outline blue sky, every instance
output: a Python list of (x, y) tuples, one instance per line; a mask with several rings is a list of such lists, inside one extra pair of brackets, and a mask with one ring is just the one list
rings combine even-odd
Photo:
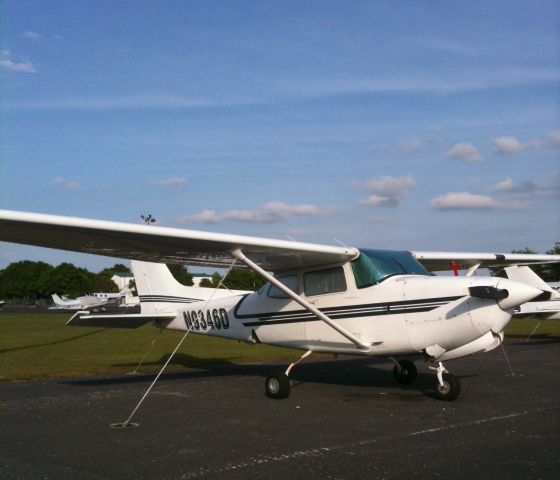
[[(555, 1), (513, 2), (374, 2), (312, 1), (300, 2), (210, 1), (2, 1), (0, 16), (0, 208), (134, 222), (144, 213), (152, 213), (161, 225), (334, 244), (401, 249), (484, 251), (504, 251), (527, 247), (543, 253), (560, 239), (560, 124), (558, 88), (560, 79), (560, 5)], [(54, 264), (68, 260), (96, 271), (114, 260), (0, 243), (0, 267), (22, 258), (40, 259)]]

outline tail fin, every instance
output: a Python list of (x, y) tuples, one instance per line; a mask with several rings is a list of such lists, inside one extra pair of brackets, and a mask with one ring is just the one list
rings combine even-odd
[(59, 305), (63, 303), (62, 299), (56, 294), (52, 294), (51, 296), (55, 305)]
[(175, 279), (165, 264), (143, 262), (139, 261), (131, 261), (131, 265), (141, 306), (141, 312), (144, 314), (152, 314), (172, 310), (177, 308), (181, 304), (189, 303), (206, 300), (211, 297), (218, 298), (231, 295), (237, 292), (231, 292), (223, 290), (216, 291), (212, 288), (207, 288), (184, 286)]

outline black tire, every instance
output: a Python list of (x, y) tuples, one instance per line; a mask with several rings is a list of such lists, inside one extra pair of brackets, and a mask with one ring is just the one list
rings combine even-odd
[(451, 401), (457, 398), (461, 390), (460, 382), (458, 378), (451, 374), (447, 373), (443, 373), (443, 386), (438, 383), (437, 375), (434, 382), (434, 391), (436, 398), (447, 401)]
[(416, 380), (417, 376), (417, 369), (415, 365), (412, 361), (408, 360), (403, 360), (398, 362), (399, 366), (395, 365), (393, 370), (393, 374), (396, 381), (400, 384), (406, 385), (411, 384)]
[(278, 372), (271, 375), (266, 378), (265, 387), (265, 392), (268, 397), (275, 399), (283, 399), (289, 397), (290, 391), (290, 382), (289, 378), (286, 374), (282, 372)]

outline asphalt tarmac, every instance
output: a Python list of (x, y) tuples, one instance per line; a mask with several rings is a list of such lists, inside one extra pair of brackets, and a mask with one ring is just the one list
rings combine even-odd
[(418, 380), (413, 386), (403, 387), (393, 382), (391, 363), (380, 359), (341, 359), (333, 361), (313, 361), (313, 357), (293, 371), (293, 387), (289, 399), (275, 401), (264, 396), (264, 378), (274, 365), (231, 366), (163, 375), (134, 417), (139, 426), (126, 429), (111, 429), (111, 423), (125, 421), (145, 391), (154, 376), (125, 376), (8, 384), (0, 385), (0, 478), (5, 479), (240, 479), (245, 478), (278, 479), (312, 478), (331, 479), (491, 478), (560, 479), (560, 337), (506, 342), (506, 348), (515, 375), (511, 375), (501, 349), (445, 364), (450, 371), (461, 378), (462, 394), (452, 403), (432, 398), (433, 372), (420, 363)]

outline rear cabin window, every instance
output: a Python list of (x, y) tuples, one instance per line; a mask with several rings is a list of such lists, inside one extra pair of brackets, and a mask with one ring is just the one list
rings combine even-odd
[(314, 296), (345, 291), (347, 288), (344, 272), (342, 266), (333, 268), (305, 273), (304, 278), (304, 291), (306, 296)]
[[(299, 291), (299, 284), (297, 275), (277, 276), (277, 280), (296, 293), (300, 292)], [(274, 285), (270, 284), (268, 291), (268, 297), (284, 299), (291, 298)]]

